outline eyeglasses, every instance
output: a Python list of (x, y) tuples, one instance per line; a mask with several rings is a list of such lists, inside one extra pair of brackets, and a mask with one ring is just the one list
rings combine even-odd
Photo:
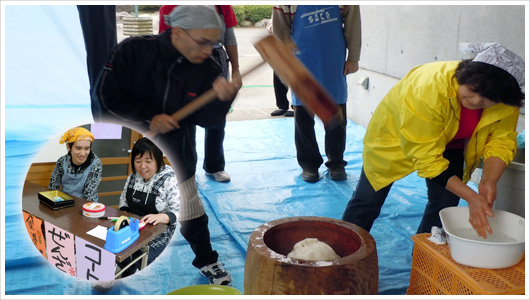
[(222, 43), (218, 41), (216, 42), (215, 42), (198, 41), (192, 37), (186, 30), (183, 30), (196, 44), (202, 48), (210, 47), (217, 48), (218, 48), (222, 47)]

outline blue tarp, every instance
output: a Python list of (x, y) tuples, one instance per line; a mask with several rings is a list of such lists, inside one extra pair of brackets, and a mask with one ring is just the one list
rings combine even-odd
[[(340, 219), (357, 182), (361, 167), (362, 140), (364, 128), (350, 121), (347, 127), (347, 149), (345, 154), (348, 181), (336, 182), (330, 179), (325, 167), (320, 168), (321, 180), (313, 184), (304, 182), (300, 177), (301, 168), (297, 165), (294, 144), (294, 127), (292, 119), (267, 120), (229, 122), (226, 129), (225, 150), (227, 165), (226, 170), (233, 177), (230, 183), (219, 183), (207, 178), (199, 167), (197, 175), (198, 186), (209, 217), (212, 243), (234, 279), (233, 286), (243, 291), (245, 257), (249, 236), (255, 228), (264, 223), (281, 218), (296, 216), (320, 216)], [(28, 169), (38, 151), (47, 141), (28, 141), (6, 140), (6, 147), (5, 250), (6, 270), (5, 274), (6, 294), (99, 294), (89, 282), (64, 275), (43, 259), (32, 244), (24, 226), (21, 213), (21, 199), (23, 182)], [(395, 183), (379, 217), (376, 221), (371, 233), (376, 241), (380, 273), (379, 294), (405, 295), (409, 282), (412, 246), (411, 238), (419, 224), (426, 200), (426, 190), (424, 180), (413, 174)], [(207, 282), (191, 264), (193, 253), (181, 235), (177, 234), (163, 253), (154, 263), (135, 275), (118, 281), (106, 294), (165, 294), (178, 288)], [(324, 133), (321, 124), (317, 122), (317, 136), (322, 146)], [(197, 130), (198, 145), (203, 145), (204, 131)], [(199, 146), (199, 165), (202, 161), (203, 151)]]
[[(103, 292), (93, 289), (91, 283), (62, 273), (45, 260), (32, 244), (23, 223), (21, 201), (23, 182), (30, 165), (46, 143), (69, 128), (92, 122), (88, 94), (88, 79), (81, 31), (75, 6), (6, 6), (5, 15), (6, 49), (5, 108), (5, 177), (5, 189), (2, 201), (2, 213), (5, 272), (5, 295), (87, 295), (104, 293), (129, 295), (144, 294), (162, 295), (179, 288), (208, 282), (191, 264), (193, 257), (190, 247), (178, 232), (161, 256), (151, 265), (137, 274), (117, 281), (110, 290)], [(292, 118), (268, 120), (232, 122), (227, 124), (225, 141), (226, 169), (232, 177), (231, 183), (220, 183), (207, 179), (200, 166), (197, 175), (198, 186), (210, 221), (211, 240), (226, 268), (233, 276), (233, 286), (242, 291), (247, 244), (251, 232), (261, 224), (284, 217), (301, 216), (321, 216), (339, 219), (357, 183), (362, 163), (361, 157), (364, 128), (350, 121), (348, 125), (346, 153), (348, 180), (340, 183), (330, 180), (325, 167), (321, 167), (322, 180), (313, 184), (305, 183), (300, 177), (301, 170), (297, 164), (294, 143), (294, 127)], [(408, 286), (411, 261), (412, 242), (410, 238), (416, 232), (426, 201), (425, 181), (413, 174), (395, 183), (384, 207), (371, 232), (377, 244), (380, 275), (379, 294), (404, 295)], [(204, 131), (198, 130), (199, 166), (202, 162)], [(324, 144), (324, 135), (321, 123), (317, 123), (316, 128), (320, 146)], [(70, 24), (66, 28), (56, 24)]]

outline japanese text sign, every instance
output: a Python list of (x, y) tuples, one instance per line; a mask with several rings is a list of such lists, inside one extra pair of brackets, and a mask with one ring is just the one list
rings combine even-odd
[(28, 232), (30, 238), (33, 243), (39, 252), (46, 258), (46, 250), (44, 237), (42, 229), (42, 225), (43, 221), (35, 216), (23, 211), (23, 216), (26, 228)]
[(76, 264), (74, 242), (74, 235), (44, 220), (45, 223), (46, 249), (48, 261), (60, 270), (72, 276), (76, 276)]
[(77, 277), (82, 279), (100, 281), (105, 281), (114, 280), (115, 266), (115, 255), (112, 253), (90, 243), (76, 236), (77, 266)]

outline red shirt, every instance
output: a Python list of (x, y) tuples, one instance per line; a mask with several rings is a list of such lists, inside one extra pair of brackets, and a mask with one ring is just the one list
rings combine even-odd
[(446, 148), (454, 148), (463, 149), (465, 146), (466, 139), (470, 139), (477, 125), (480, 120), (483, 109), (472, 110), (465, 108), (463, 105), (461, 109), (459, 128), (457, 133), (453, 139), (449, 142)]
[[(220, 8), (223, 15), (224, 23), (225, 21), (226, 28), (230, 28), (236, 26), (237, 22), (233, 9), (231, 5), (215, 5), (217, 12)], [(161, 33), (170, 27), (164, 22), (164, 15), (169, 15), (171, 12), (177, 5), (163, 5), (159, 11), (159, 33)]]

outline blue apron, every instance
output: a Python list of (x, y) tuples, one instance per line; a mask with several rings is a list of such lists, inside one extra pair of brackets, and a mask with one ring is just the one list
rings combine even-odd
[(63, 167), (64, 173), (61, 179), (62, 187), (61, 191), (69, 195), (81, 198), (83, 198), (83, 192), (85, 183), (89, 173), (91, 169), (94, 165), (97, 159), (93, 159), (92, 163), (82, 172), (84, 173), (76, 174), (71, 174), (67, 172), (68, 161), (68, 156), (66, 155), (63, 160)]
[[(346, 77), (343, 73), (346, 56), (346, 43), (342, 27), (342, 16), (338, 6), (322, 5), (299, 5), (295, 14), (292, 26), (292, 37), (298, 48), (297, 56), (321, 84), (332, 96), (337, 104), (345, 104), (347, 100), (347, 94)], [(303, 103), (292, 93), (293, 105), (303, 105)]]

